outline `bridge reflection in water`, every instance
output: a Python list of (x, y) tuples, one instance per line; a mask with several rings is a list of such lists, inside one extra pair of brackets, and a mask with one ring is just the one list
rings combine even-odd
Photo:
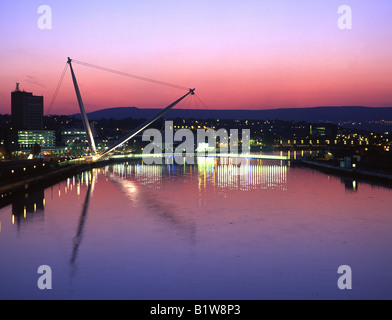
[(170, 179), (179, 174), (189, 174), (190, 175), (197, 174), (199, 179), (199, 187), (207, 187), (211, 185), (217, 188), (239, 190), (243, 191), (260, 189), (263, 190), (269, 189), (287, 191), (287, 176), (288, 166), (282, 164), (278, 165), (259, 160), (246, 159), (241, 162), (230, 159), (201, 157), (197, 159), (197, 165), (144, 165), (140, 163), (124, 164), (114, 164), (112, 173), (121, 178), (131, 178), (137, 183), (155, 189), (161, 188), (163, 177)]
[[(196, 165), (145, 165), (140, 161), (135, 160), (85, 172), (68, 179), (57, 186), (51, 186), (50, 191), (51, 199), (73, 191), (80, 197), (82, 193), (81, 188), (86, 187), (87, 191), (85, 197), (77, 233), (74, 239), (74, 248), (71, 261), (74, 265), (83, 235), (83, 227), (88, 214), (89, 203), (100, 174), (121, 185), (122, 189), (126, 189), (129, 196), (134, 196), (142, 186), (150, 190), (163, 188), (163, 179), (174, 179), (179, 176), (184, 177), (188, 176), (198, 183), (192, 186), (196, 193), (211, 187), (221, 192), (230, 191), (273, 190), (287, 191), (287, 183), (288, 165), (278, 165), (260, 160), (246, 159), (239, 165), (235, 160), (231, 159), (208, 157), (199, 157)], [(39, 217), (43, 218), (45, 207), (45, 198), (44, 189), (16, 196), (12, 203), (12, 224), (19, 224), (24, 220), (28, 220)]]
[[(21, 285), (14, 290), (20, 298), (42, 298), (42, 294), (29, 284), (24, 285), (17, 279), (32, 280), (25, 277), (41, 263), (47, 263), (56, 268), (56, 288), (53, 298), (84, 297), (141, 299), (172, 298), (200, 299), (200, 297), (234, 299), (240, 296), (251, 299), (282, 297), (316, 297), (313, 285), (320, 286), (320, 298), (339, 298), (336, 283), (326, 265), (340, 265), (342, 258), (352, 261), (377, 261), (371, 274), (380, 274), (383, 281), (371, 281), (354, 294), (359, 298), (390, 296), (390, 277), (391, 261), (387, 253), (391, 251), (390, 222), (391, 190), (327, 175), (303, 168), (284, 166), (279, 163), (258, 160), (245, 161), (241, 165), (226, 159), (202, 158), (194, 165), (145, 165), (139, 160), (110, 165), (79, 174), (44, 190), (28, 190), (28, 194), (15, 197), (15, 202), (0, 210), (0, 235), (3, 240), (2, 257), (4, 288), (10, 288), (15, 282)], [(0, 290), (0, 295), (9, 297), (10, 290)], [(172, 288), (175, 294), (166, 296)]]
[(287, 190), (287, 166), (266, 164), (260, 160), (252, 160), (248, 159), (239, 164), (238, 162), (232, 159), (222, 159), (218, 160), (213, 158), (200, 158), (198, 161), (198, 172), (202, 182), (205, 187), (209, 184), (226, 189), (232, 189), (245, 191), (249, 190), (264, 189), (270, 189)]

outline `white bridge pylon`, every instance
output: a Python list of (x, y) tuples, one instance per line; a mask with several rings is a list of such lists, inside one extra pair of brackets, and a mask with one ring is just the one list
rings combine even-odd
[(111, 146), (101, 153), (97, 154), (96, 146), (90, 125), (88, 119), (81, 96), (80, 92), (74, 71), (72, 65), (72, 59), (68, 57), (68, 63), (70, 67), (72, 77), (79, 106), (81, 114), (84, 127), (86, 131), (88, 141), (91, 151), (92, 155), (94, 159), (100, 159), (124, 144), (131, 139), (144, 130), (160, 118), (169, 111), (180, 102), (188, 96), (195, 94), (195, 89), (190, 89), (187, 93), (164, 109), (153, 118), (150, 120), (148, 120), (132, 131), (123, 137)]
[(68, 59), (68, 63), (70, 67), (72, 77), (78, 102), (81, 114), (84, 127), (86, 131), (87, 137), (91, 151), (92, 155), (95, 156), (97, 152), (95, 143), (91, 128), (88, 120), (87, 116), (82, 99), (79, 88), (74, 71), (72, 65), (72, 61), (69, 57)]

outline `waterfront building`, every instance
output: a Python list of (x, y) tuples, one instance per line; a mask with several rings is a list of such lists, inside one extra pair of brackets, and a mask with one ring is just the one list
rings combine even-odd
[(81, 128), (68, 128), (61, 131), (61, 140), (63, 145), (67, 146), (71, 143), (79, 142), (83, 142), (87, 140), (87, 136), (85, 130)]
[(42, 151), (51, 151), (55, 149), (56, 145), (56, 138), (55, 131), (43, 130), (17, 130), (17, 143), (19, 151), (23, 151), (27, 152), (32, 150), (33, 147), (37, 144), (40, 146)]
[(11, 126), (9, 137), (10, 150), (29, 153), (35, 145), (39, 145), (42, 151), (53, 151), (56, 147), (56, 135), (55, 131), (49, 130), (44, 130), (44, 100), (43, 96), (35, 96), (33, 93), (20, 90), (18, 82), (15, 91), (11, 92)]

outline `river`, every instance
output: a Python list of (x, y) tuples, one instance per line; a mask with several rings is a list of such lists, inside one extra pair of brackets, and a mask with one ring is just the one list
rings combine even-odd
[[(0, 299), (74, 299), (189, 300), (334, 299), (392, 299), (392, 190), (385, 187), (324, 174), (311, 169), (291, 167), (285, 163), (254, 160), (240, 167), (211, 158), (203, 158), (195, 165), (145, 165), (137, 160), (96, 169), (70, 178), (48, 188), (16, 196), (12, 203), (0, 209)], [(338, 286), (339, 275), (338, 268), (343, 265), (350, 266), (352, 290), (341, 290)], [(42, 264), (51, 268), (51, 290), (41, 290), (37, 284), (43, 273), (37, 273)]]

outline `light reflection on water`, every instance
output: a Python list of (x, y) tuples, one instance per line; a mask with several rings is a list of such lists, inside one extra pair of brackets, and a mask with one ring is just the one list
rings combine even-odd
[[(197, 165), (144, 165), (138, 162), (112, 165), (70, 178), (45, 190), (40, 190), (17, 196), (12, 204), (0, 210), (0, 299), (26, 298), (59, 299), (271, 299), (330, 299), (373, 298), (390, 299), (392, 295), (392, 241), (391, 190), (352, 180), (329, 176), (312, 170), (290, 167), (280, 164), (249, 160), (241, 166), (226, 159), (205, 158), (199, 160)], [(340, 291), (337, 287), (337, 268), (345, 263), (353, 268), (353, 291)], [(44, 292), (37, 289), (38, 267), (45, 264), (53, 268), (53, 290)]]

